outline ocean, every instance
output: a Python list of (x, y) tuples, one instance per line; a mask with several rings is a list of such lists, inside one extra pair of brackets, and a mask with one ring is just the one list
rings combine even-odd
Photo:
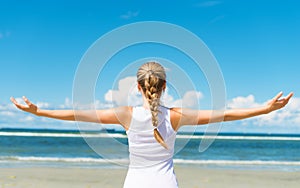
[[(128, 162), (128, 147), (127, 138), (125, 132), (112, 130), (104, 131), (87, 131), (83, 132), (67, 130), (27, 129), (0, 129), (0, 168), (21, 167), (63, 167), (96, 168), (123, 168), (127, 166)], [(176, 138), (174, 161), (175, 165), (194, 166), (213, 168), (258, 169), (266, 169), (284, 171), (300, 171), (300, 135), (282, 134), (252, 134), (222, 133), (218, 135), (208, 149), (203, 152), (199, 152), (199, 144), (205, 138), (202, 133), (179, 133)]]

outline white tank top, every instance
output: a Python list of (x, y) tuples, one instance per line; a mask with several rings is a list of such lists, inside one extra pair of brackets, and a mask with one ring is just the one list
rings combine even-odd
[(146, 188), (147, 186), (152, 187), (154, 182), (158, 183), (155, 187), (174, 188), (178, 187), (173, 167), (173, 159), (174, 147), (176, 136), (176, 132), (173, 128), (170, 121), (170, 109), (160, 106), (158, 116), (158, 130), (168, 147), (166, 150), (160, 143), (158, 143), (154, 137), (154, 127), (152, 124), (152, 118), (151, 111), (142, 107), (133, 107), (132, 117), (130, 126), (127, 132), (129, 148), (129, 157), (130, 161), (128, 173), (125, 181), (124, 188), (131, 187), (129, 188), (138, 187)]

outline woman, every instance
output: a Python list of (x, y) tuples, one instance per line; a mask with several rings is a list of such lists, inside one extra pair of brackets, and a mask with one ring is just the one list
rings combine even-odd
[[(282, 108), (288, 103), (293, 94), (292, 92), (285, 98), (280, 99), (282, 96), (282, 91), (264, 106), (256, 108), (225, 110), (223, 114), (213, 112), (212, 110), (195, 110), (179, 108), (167, 108), (160, 105), (160, 98), (162, 93), (166, 87), (166, 76), (164, 68), (159, 64), (155, 62), (149, 62), (142, 65), (137, 72), (138, 90), (142, 93), (143, 99), (143, 106), (136, 107), (126, 106), (103, 110), (96, 110), (97, 117), (81, 111), (76, 111), (76, 120), (106, 124), (119, 124), (123, 126), (126, 131), (128, 138), (130, 157), (130, 162), (128, 171), (124, 185), (124, 188), (130, 188), (139, 187), (174, 188), (178, 187), (176, 178), (173, 167), (173, 156), (175, 139), (177, 131), (184, 125), (199, 125), (223, 121), (229, 121), (238, 120), (269, 113)], [(22, 97), (27, 105), (18, 104), (14, 98), (10, 99), (19, 109), (40, 116), (58, 119), (75, 121), (75, 114), (73, 110), (46, 110), (40, 109), (29, 101), (26, 97)]]

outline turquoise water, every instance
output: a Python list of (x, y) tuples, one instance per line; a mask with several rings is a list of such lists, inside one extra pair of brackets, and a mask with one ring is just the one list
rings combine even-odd
[[(92, 168), (116, 168), (125, 167), (128, 163), (128, 153), (127, 138), (125, 132), (85, 132), (83, 135), (76, 131), (42, 130), (18, 129), (0, 129), (0, 167), (43, 166), (63, 167), (67, 166), (71, 167)], [(239, 168), (266, 169), (290, 171), (300, 171), (300, 135), (275, 135), (253, 134), (219, 134), (209, 148), (203, 152), (199, 152), (199, 147), (200, 141), (204, 139), (201, 133), (191, 136), (190, 134), (177, 134), (174, 161), (176, 165), (195, 165), (213, 168)]]

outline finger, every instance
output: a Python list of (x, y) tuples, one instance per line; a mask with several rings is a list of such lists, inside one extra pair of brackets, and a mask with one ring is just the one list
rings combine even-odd
[(18, 108), (20, 109), (24, 109), (27, 108), (27, 107), (23, 105), (18, 103), (15, 99), (16, 98), (12, 97), (10, 99), (13, 104)]
[(15, 105), (18, 104), (14, 97), (10, 97), (11, 102), (15, 104)]
[(292, 97), (294, 93), (292, 92), (290, 93), (289, 94), (287, 97), (284, 98), (288, 101), (289, 101), (291, 97)]
[(28, 106), (32, 105), (32, 103), (24, 96), (23, 95), (23, 99)]
[(282, 91), (278, 93), (273, 99), (273, 101), (277, 101), (281, 96), (282, 98), (283, 92)]
[(22, 108), (26, 107), (25, 106), (20, 104), (16, 101), (14, 97), (11, 97), (10, 99), (13, 103), (14, 104), (19, 108), (21, 107)]

